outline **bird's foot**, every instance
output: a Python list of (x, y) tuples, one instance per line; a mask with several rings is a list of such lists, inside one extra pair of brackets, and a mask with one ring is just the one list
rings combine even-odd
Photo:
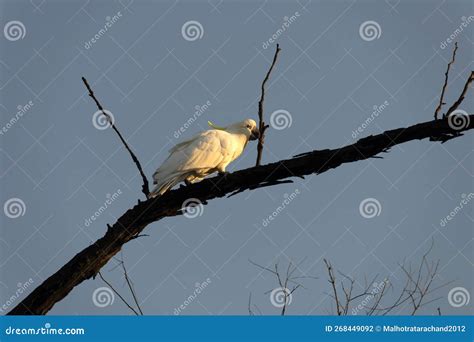
[(189, 186), (193, 183), (188, 180), (186, 178), (184, 181), (186, 185), (187, 186)]

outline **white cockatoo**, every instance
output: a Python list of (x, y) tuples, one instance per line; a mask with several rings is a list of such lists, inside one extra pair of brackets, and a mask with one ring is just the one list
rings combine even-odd
[(170, 155), (155, 172), (153, 176), (155, 187), (151, 192), (149, 197), (155, 197), (163, 194), (177, 184), (183, 181), (187, 184), (194, 183), (215, 172), (225, 173), (227, 166), (241, 155), (249, 140), (256, 140), (259, 136), (259, 131), (256, 122), (250, 118), (226, 127), (219, 127), (209, 122), (212, 129), (204, 131), (190, 139), (180, 143), (169, 150)]

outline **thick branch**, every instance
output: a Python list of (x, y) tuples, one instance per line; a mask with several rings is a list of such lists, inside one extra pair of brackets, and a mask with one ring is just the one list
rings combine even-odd
[(119, 252), (124, 244), (135, 238), (151, 223), (163, 218), (182, 214), (182, 206), (185, 199), (196, 198), (206, 205), (208, 200), (219, 198), (243, 189), (254, 189), (289, 178), (321, 173), (345, 164), (372, 158), (382, 152), (387, 152), (392, 146), (415, 140), (427, 139), (442, 141), (448, 137), (459, 137), (460, 133), (474, 128), (474, 115), (470, 115), (468, 124), (456, 131), (449, 126), (448, 119), (435, 120), (418, 124), (405, 128), (390, 130), (380, 134), (360, 139), (356, 143), (336, 149), (316, 150), (298, 155), (290, 159), (238, 171), (233, 173), (206, 179), (201, 182), (167, 192), (163, 196), (138, 203), (122, 215), (113, 226), (109, 226), (104, 236), (75, 256), (58, 271), (47, 279), (14, 308), (8, 314), (45, 314), (58, 302), (68, 295), (73, 288), (88, 279), (97, 275), (100, 270), (113, 256)]
[(89, 92), (89, 96), (94, 100), (98, 108), (102, 113), (108, 120), (110, 124), (113, 129), (117, 134), (125, 147), (129, 153), (139, 172), (142, 178), (143, 183), (142, 186), (142, 191), (147, 198), (149, 194), (149, 184), (146, 176), (143, 171), (142, 167), (138, 159), (129, 146), (115, 125), (111, 117), (107, 113), (102, 106), (95, 96), (93, 91), (87, 81), (83, 76), (82, 80), (86, 87)]
[(266, 130), (269, 126), (264, 123), (263, 116), (263, 107), (265, 95), (265, 86), (276, 63), (278, 55), (281, 50), (277, 43), (275, 52), (272, 63), (262, 83), (261, 88), (261, 95), (258, 106), (259, 128), (260, 133), (257, 146), (257, 151), (256, 166), (259, 166), (261, 163), (265, 133)]

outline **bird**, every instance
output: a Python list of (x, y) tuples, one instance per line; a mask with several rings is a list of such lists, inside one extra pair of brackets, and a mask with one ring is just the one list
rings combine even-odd
[(255, 120), (247, 119), (224, 127), (218, 126), (209, 121), (208, 123), (211, 129), (202, 132), (191, 138), (176, 145), (169, 150), (169, 156), (153, 174), (154, 188), (149, 194), (149, 198), (159, 197), (182, 181), (187, 185), (197, 182), (209, 175), (215, 172), (222, 174), (227, 174), (226, 167), (241, 155), (250, 140), (256, 140), (261, 136)]

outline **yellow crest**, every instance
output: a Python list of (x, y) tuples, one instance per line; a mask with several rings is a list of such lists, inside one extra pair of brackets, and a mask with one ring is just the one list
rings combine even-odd
[(216, 125), (210, 121), (208, 121), (208, 125), (212, 128), (218, 130), (225, 130), (225, 127), (221, 127)]

